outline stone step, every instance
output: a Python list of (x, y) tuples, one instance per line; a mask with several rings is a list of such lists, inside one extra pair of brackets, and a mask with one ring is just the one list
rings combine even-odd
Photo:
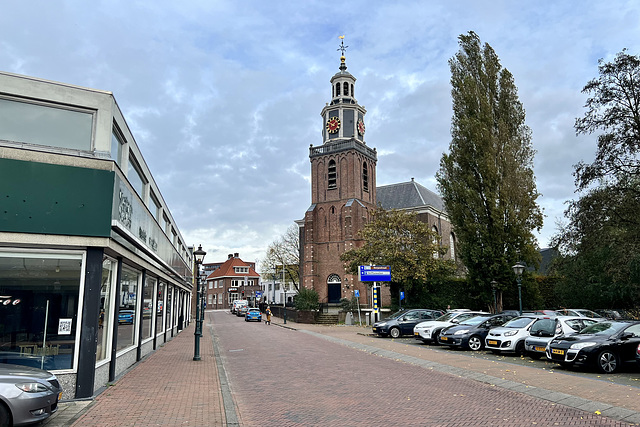
[(339, 318), (337, 314), (319, 314), (317, 319), (317, 323), (320, 324), (337, 324)]

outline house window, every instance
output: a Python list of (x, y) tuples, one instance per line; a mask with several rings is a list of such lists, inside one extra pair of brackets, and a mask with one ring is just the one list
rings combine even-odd
[(363, 190), (367, 192), (369, 191), (368, 182), (368, 170), (366, 162), (363, 162), (363, 169), (362, 173), (363, 185)]
[(112, 133), (111, 146), (111, 154), (110, 152), (111, 158), (117, 163), (115, 164), (121, 165), (122, 158), (123, 140), (120, 136), (118, 132), (114, 129)]
[(455, 260), (455, 238), (454, 233), (450, 233), (450, 254), (451, 260)]
[(140, 198), (144, 200), (144, 190), (146, 183), (143, 177), (143, 175), (137, 162), (133, 156), (131, 156), (129, 162), (128, 172), (127, 177), (130, 183), (134, 189), (138, 194)]
[(334, 160), (330, 160), (328, 166), (328, 189), (333, 189), (337, 188), (337, 176), (336, 163)]
[(439, 258), (439, 253), (437, 250), (437, 249), (439, 245), (439, 241), (437, 233), (438, 233), (438, 230), (436, 226), (434, 226), (433, 225), (432, 230), (434, 233), (433, 239), (432, 242), (436, 247), (436, 251), (435, 249), (432, 257), (436, 259)]

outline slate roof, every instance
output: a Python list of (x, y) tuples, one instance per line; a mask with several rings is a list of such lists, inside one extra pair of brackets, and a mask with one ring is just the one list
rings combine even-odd
[(379, 206), (386, 210), (395, 209), (409, 209), (430, 206), (439, 211), (445, 212), (444, 204), (441, 197), (432, 191), (416, 182), (412, 179), (408, 182), (400, 183), (377, 187), (377, 202)]

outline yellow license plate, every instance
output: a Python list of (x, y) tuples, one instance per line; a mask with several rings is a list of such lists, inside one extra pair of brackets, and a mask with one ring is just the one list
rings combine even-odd
[(59, 392), (58, 395), (58, 400), (59, 402), (62, 398), (62, 392)]
[(552, 353), (554, 354), (563, 355), (565, 354), (565, 351), (560, 349), (552, 349)]
[(535, 351), (541, 352), (545, 352), (545, 347), (535, 347)]
[(415, 337), (416, 336), (419, 336), (419, 333), (418, 332), (414, 332)]
[(439, 338), (443, 341), (447, 341), (448, 339), (448, 337), (443, 336)]
[(493, 340), (487, 340), (487, 343), (490, 345), (496, 345), (498, 344), (497, 341)]

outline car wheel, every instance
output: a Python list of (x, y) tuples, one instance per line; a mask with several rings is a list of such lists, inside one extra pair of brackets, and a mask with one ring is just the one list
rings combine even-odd
[(617, 355), (611, 351), (607, 350), (604, 350), (599, 353), (597, 360), (597, 366), (599, 370), (603, 373), (613, 373), (617, 370), (619, 366), (618, 359)]
[(439, 345), (438, 336), (440, 335), (441, 329), (437, 329), (439, 330), (434, 330), (431, 336), (432, 336), (432, 338), (431, 343), (435, 345)]
[(5, 426), (11, 426), (12, 424), (11, 416), (8, 409), (6, 407), (3, 403), (0, 403), (0, 426), (4, 427)]
[(482, 349), (482, 341), (480, 337), (476, 336), (471, 336), (469, 339), (468, 345), (471, 351), (478, 351)]
[(515, 354), (519, 356), (520, 356), (524, 355), (525, 351), (525, 346), (523, 341), (519, 341), (521, 342), (516, 343), (515, 350)]
[(400, 334), (400, 329), (396, 327), (394, 327), (390, 329), (389, 333), (392, 338), (396, 338), (400, 337), (401, 333)]

